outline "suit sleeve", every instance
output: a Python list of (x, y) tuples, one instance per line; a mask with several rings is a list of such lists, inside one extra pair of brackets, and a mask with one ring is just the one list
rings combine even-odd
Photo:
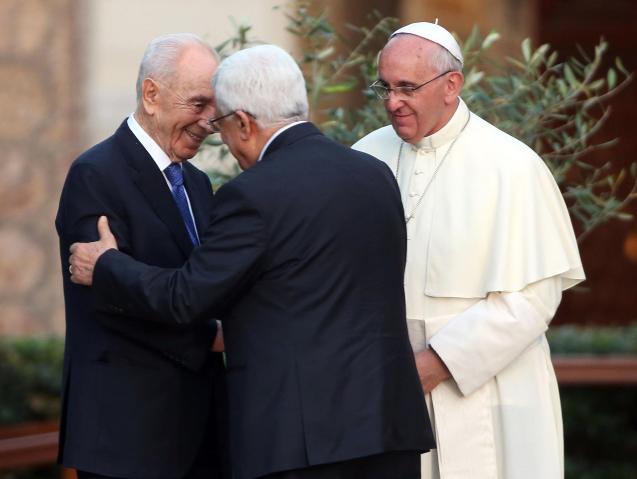
[[(68, 253), (70, 245), (75, 242), (89, 242), (98, 240), (97, 223), (99, 216), (106, 215), (109, 219), (109, 224), (121, 249), (130, 251), (128, 220), (123, 216), (125, 209), (112, 186), (103, 173), (87, 162), (75, 162), (69, 171), (63, 190), (56, 222), (56, 226), (60, 239), (62, 258), (62, 274), (68, 274)], [(216, 331), (216, 321), (210, 321), (200, 324), (195, 332), (191, 329), (175, 330), (168, 341), (157, 342), (156, 336), (148, 335), (142, 324), (134, 324), (130, 319), (123, 321), (116, 316), (91, 313), (89, 317), (81, 318), (85, 321), (96, 321), (103, 327), (140, 343), (195, 370), (201, 366), (210, 350)], [(70, 288), (76, 297), (93, 295), (92, 289), (76, 285), (65, 280), (65, 288)], [(90, 296), (87, 301), (91, 304)]]
[(267, 237), (265, 223), (258, 209), (248, 200), (243, 192), (232, 184), (226, 184), (217, 194), (210, 224), (202, 240), (202, 244), (195, 249), (183, 267), (179, 269), (164, 269), (144, 264), (116, 250), (109, 250), (99, 258), (94, 271), (93, 285), (97, 308), (140, 318), (147, 318), (164, 322), (185, 324), (223, 315), (224, 310), (232, 306), (235, 300), (257, 277), (265, 255)]
[[(128, 229), (117, 213), (118, 208), (108, 194), (108, 185), (104, 184), (103, 176), (88, 163), (77, 162), (72, 165), (65, 181), (56, 222), (56, 226), (62, 245), (68, 247), (75, 242), (89, 242), (98, 240), (97, 223), (99, 216), (106, 214), (109, 218), (109, 224), (121, 248), (128, 248)], [(63, 258), (64, 265), (68, 269), (68, 258)]]
[(462, 393), (468, 395), (488, 381), (505, 368), (528, 347), (543, 335), (556, 311), (561, 299), (561, 278), (556, 276), (530, 284), (520, 291), (492, 293), (457, 316), (431, 338), (430, 345), (445, 363)]

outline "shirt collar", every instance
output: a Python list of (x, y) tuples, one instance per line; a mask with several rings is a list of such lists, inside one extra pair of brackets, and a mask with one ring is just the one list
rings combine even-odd
[(412, 149), (417, 150), (434, 150), (446, 144), (454, 139), (462, 130), (466, 123), (469, 112), (468, 108), (462, 99), (459, 97), (458, 105), (455, 112), (450, 120), (439, 130), (433, 134), (423, 138), (417, 143), (412, 145)]
[(144, 130), (134, 117), (132, 113), (127, 120), (127, 124), (131, 131), (140, 142), (152, 158), (162, 172), (166, 168), (172, 163), (170, 159), (167, 155), (148, 133)]
[(273, 134), (270, 137), (262, 149), (258, 158), (257, 162), (260, 162), (265, 154), (269, 146), (277, 136), (278, 136), (288, 129), (296, 125), (307, 122), (305, 121), (298, 121), (283, 126)]

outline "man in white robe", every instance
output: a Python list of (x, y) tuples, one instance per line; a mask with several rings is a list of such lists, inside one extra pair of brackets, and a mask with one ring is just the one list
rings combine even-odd
[(563, 438), (559, 394), (545, 333), (561, 299), (562, 291), (585, 279), (569, 215), (559, 189), (545, 164), (530, 148), (471, 113), (459, 95), (463, 84), (461, 50), (451, 34), (441, 26), (423, 22), (405, 26), (393, 34), (379, 57), (379, 80), (372, 86), (383, 100), (392, 124), (373, 132), (353, 146), (386, 162), (395, 174), (401, 190), (408, 233), (408, 246), (405, 287), (409, 332), (436, 437), (437, 449), (422, 456), (422, 479), (550, 479), (563, 477)]

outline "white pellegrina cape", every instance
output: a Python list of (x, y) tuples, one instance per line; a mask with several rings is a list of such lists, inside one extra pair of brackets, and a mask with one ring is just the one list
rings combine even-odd
[(437, 440), (433, 469), (423, 467), (423, 478), (462, 479), (548, 479), (563, 477), (562, 425), (558, 390), (544, 333), (561, 299), (561, 291), (585, 279), (568, 211), (549, 169), (529, 147), (471, 113), (461, 99), (453, 118), (439, 131), (415, 145), (404, 144), (389, 125), (365, 137), (353, 146), (384, 161), (397, 177), (407, 218), (408, 252), (405, 280), (407, 318), (423, 321), (427, 344), (437, 351), (454, 377), (440, 384), (427, 399)]

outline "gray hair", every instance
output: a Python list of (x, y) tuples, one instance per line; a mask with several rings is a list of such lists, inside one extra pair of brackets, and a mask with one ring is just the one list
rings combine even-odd
[(437, 44), (435, 51), (431, 56), (427, 58), (428, 65), (436, 72), (441, 73), (448, 71), (457, 71), (462, 72), (463, 64), (456, 58), (445, 48)]
[(172, 78), (176, 72), (176, 66), (183, 50), (186, 46), (193, 45), (199, 45), (210, 51), (213, 56), (218, 60), (218, 55), (213, 48), (197, 35), (190, 33), (178, 33), (176, 34), (169, 34), (158, 37), (152, 40), (147, 47), (142, 58), (140, 65), (136, 84), (137, 102), (139, 106), (141, 101), (142, 91), (142, 84), (145, 78), (153, 78), (159, 80), (164, 80)]
[(222, 61), (213, 78), (213, 87), (216, 97), (217, 115), (223, 115), (238, 110), (242, 110), (254, 116), (258, 125), (263, 128), (308, 119), (308, 102), (304, 77), (296, 62), (286, 51), (274, 45), (259, 45), (236, 52)]

